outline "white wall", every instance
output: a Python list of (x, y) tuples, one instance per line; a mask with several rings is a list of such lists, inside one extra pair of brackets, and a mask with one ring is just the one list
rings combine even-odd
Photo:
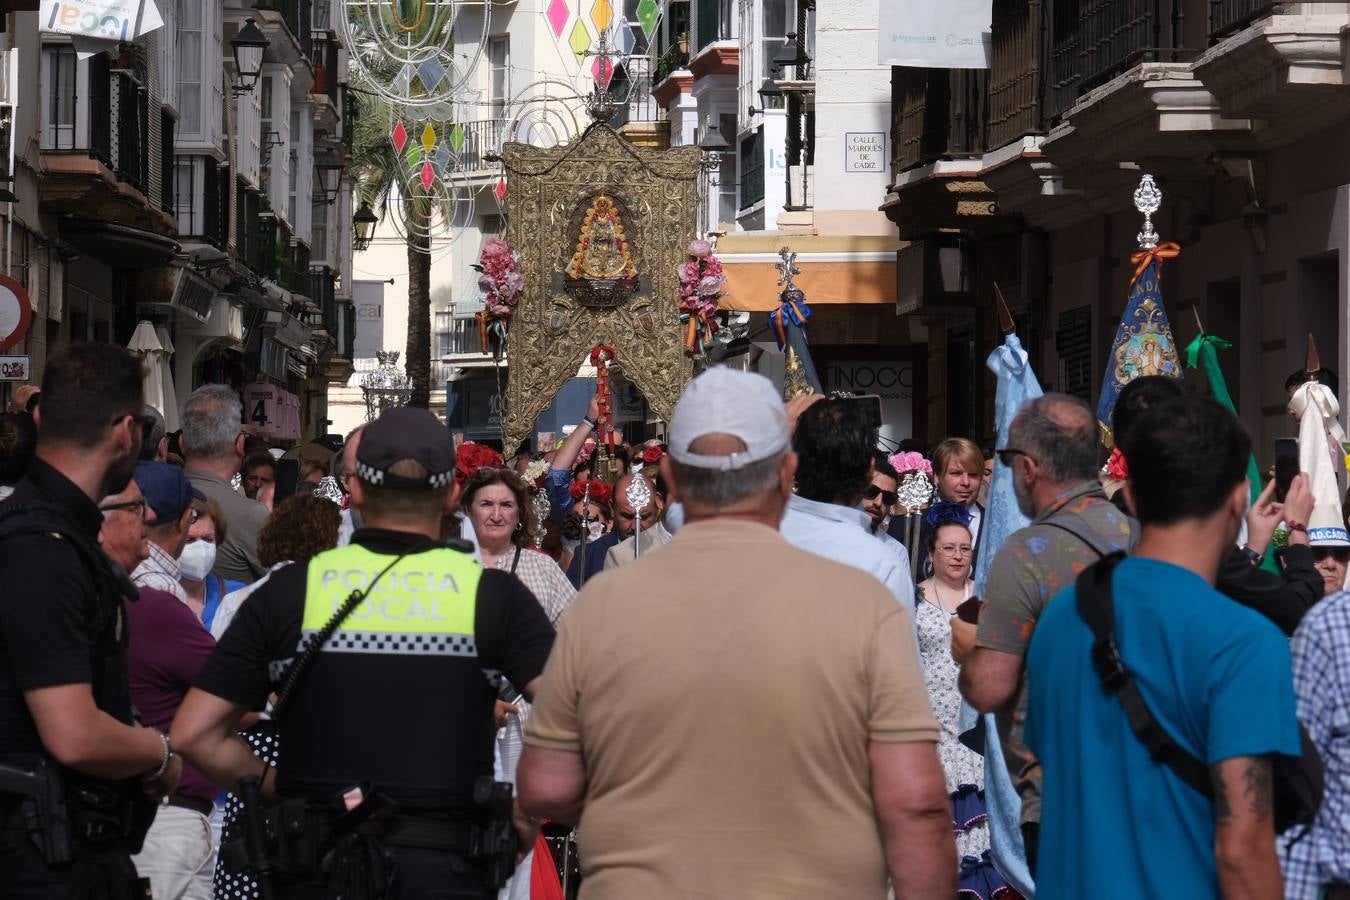
[[(894, 227), (877, 208), (886, 194), (889, 178), (891, 95), (889, 67), (877, 65), (878, 0), (819, 0), (816, 13), (815, 222), (821, 233), (894, 234)], [(845, 147), (848, 133), (881, 133), (883, 145), (879, 165), (873, 173), (847, 173)]]

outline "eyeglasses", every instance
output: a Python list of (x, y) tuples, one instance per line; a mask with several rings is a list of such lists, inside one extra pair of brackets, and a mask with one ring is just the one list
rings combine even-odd
[(1018, 456), (1023, 456), (1035, 463), (1035, 459), (1030, 454), (1019, 449), (1011, 448), (1003, 448), (995, 451), (1001, 463), (1006, 467), (1011, 468), (1014, 460)]
[(892, 506), (896, 504), (898, 500), (898, 492), (894, 491), (887, 491), (880, 488), (874, 484), (869, 484), (863, 491), (864, 498), (868, 500), (874, 500), (879, 494), (885, 506)]
[(952, 556), (968, 556), (973, 553), (973, 549), (971, 545), (966, 545), (944, 544), (934, 548), (945, 555)]
[(102, 512), (121, 511), (135, 511), (143, 516), (146, 506), (146, 502), (143, 497), (135, 500), (101, 505), (97, 508)]
[(1340, 563), (1350, 563), (1350, 548), (1344, 547), (1313, 547), (1311, 548), (1315, 561), (1319, 562), (1324, 561), (1330, 558)]

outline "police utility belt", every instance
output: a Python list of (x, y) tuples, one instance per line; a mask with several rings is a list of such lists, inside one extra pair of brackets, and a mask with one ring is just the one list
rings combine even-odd
[[(272, 881), (304, 881), (321, 875), (330, 895), (356, 899), (385, 897), (392, 885), (397, 865), (388, 848), (424, 849), (461, 855), (478, 866), (488, 886), (502, 888), (514, 872), (518, 843), (513, 824), (513, 785), (484, 776), (475, 781), (473, 822), (450, 819), (448, 810), (403, 809), (369, 782), (351, 787), (326, 802), (286, 797), (265, 808), (260, 798), (261, 778), (253, 774), (239, 780), (243, 835), (221, 847), (225, 862), (254, 875), (264, 900), (270, 895)], [(448, 544), (429, 541), (397, 556), (361, 590), (352, 590), (289, 669), (270, 714), (274, 724), (283, 720), (298, 686), (315, 662), (320, 651), (384, 575), (410, 554)], [(470, 548), (462, 541), (450, 541), (447, 546), (467, 552)]]

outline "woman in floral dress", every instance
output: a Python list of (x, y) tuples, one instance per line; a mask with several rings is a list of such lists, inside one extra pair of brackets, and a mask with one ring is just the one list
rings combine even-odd
[(962, 744), (958, 738), (961, 697), (958, 687), (959, 668), (951, 655), (951, 620), (959, 606), (973, 595), (971, 576), (973, 552), (967, 512), (955, 504), (939, 503), (929, 514), (930, 533), (927, 550), (933, 565), (933, 575), (918, 586), (915, 615), (921, 664), (940, 732), (938, 750), (952, 804), (960, 880), (959, 896), (993, 900), (1015, 896), (994, 868), (989, 854), (990, 845), (984, 799), (984, 758)]

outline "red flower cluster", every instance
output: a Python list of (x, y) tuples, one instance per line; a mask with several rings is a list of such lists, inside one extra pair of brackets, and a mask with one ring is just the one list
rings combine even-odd
[(583, 499), (589, 486), (591, 500), (609, 504), (613, 499), (613, 490), (610, 485), (602, 481), (593, 479), (585, 482), (574, 482), (570, 489), (570, 495), (574, 501), (579, 502)]
[(644, 449), (638, 457), (645, 465), (653, 465), (658, 464), (665, 455), (664, 450), (658, 445), (654, 445)]
[(481, 468), (486, 467), (501, 467), (503, 463), (503, 457), (499, 452), (490, 447), (470, 441), (466, 441), (457, 449), (456, 460), (455, 479), (457, 483), (463, 484)]

